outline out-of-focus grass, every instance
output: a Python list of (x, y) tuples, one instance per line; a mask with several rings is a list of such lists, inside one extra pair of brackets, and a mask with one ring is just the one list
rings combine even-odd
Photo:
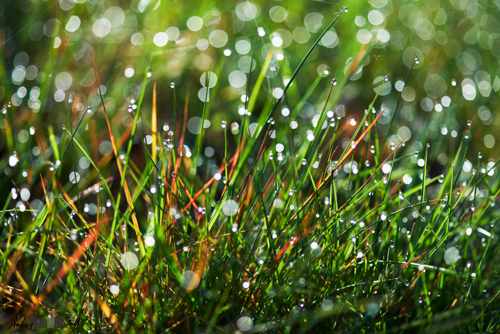
[(78, 332), (176, 332), (183, 333), (276, 332), (498, 332), (498, 215), (497, 139), (500, 43), (499, 1), (354, 1), (347, 3), (317, 1), (269, 2), (61, 1), (10, 1), (0, 4), (0, 97), (3, 105), (0, 120), (0, 264), (2, 315), (5, 332), (14, 316), (81, 316)]

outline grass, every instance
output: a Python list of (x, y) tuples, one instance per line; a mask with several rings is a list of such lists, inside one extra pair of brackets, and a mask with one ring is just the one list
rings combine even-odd
[[(440, 82), (452, 69), (446, 47), (441, 54), (431, 48), (423, 28), (418, 30), (420, 40), (403, 49), (376, 39), (363, 44), (353, 27), (367, 11), (364, 4), (355, 2), (348, 7), (323, 3), (325, 21), (307, 43), (297, 43), (296, 56), (289, 49), (269, 46), (269, 35), (276, 27), (266, 15), (251, 21), (229, 38), (226, 55), (222, 49), (194, 49), (195, 41), (162, 49), (153, 44), (111, 45), (110, 36), (98, 40), (102, 47), (89, 48), (78, 29), (97, 35), (102, 31), (94, 27), (100, 15), (84, 12), (87, 7), (101, 13), (105, 8), (93, 2), (60, 12), (58, 6), (33, 2), (34, 10), (22, 18), (35, 21), (42, 15), (70, 23), (68, 14), (81, 16), (82, 26), (71, 33), (46, 34), (48, 48), (37, 72), (48, 76), (37, 83), (39, 97), (24, 102), (15, 71), (21, 58), (9, 50), (12, 39), (22, 46), (36, 33), (30, 28), (3, 40), (0, 69), (3, 101), (0, 141), (0, 291), (3, 331), (13, 334), (15, 316), (63, 317), (74, 321), (65, 325), (65, 332), (282, 333), (329, 333), (498, 332), (500, 326), (498, 230), (500, 182), (497, 175), (498, 151), (486, 136), (496, 137), (491, 127), (497, 123), (498, 90), (494, 80), (495, 48), (481, 56), (483, 66), (460, 74), (461, 90)], [(171, 19), (199, 14), (211, 29), (222, 27), (233, 9), (244, 3), (219, 6), (223, 13), (212, 11), (212, 1), (201, 2), (200, 13), (176, 13), (183, 5), (172, 5), (172, 14), (164, 7), (127, 10), (123, 28), (112, 32), (119, 38), (139, 32), (153, 39), (152, 21), (162, 14)], [(386, 2), (382, 7), (373, 1), (371, 11), (381, 7), (392, 39), (397, 40), (396, 28), (406, 29), (408, 5), (425, 17), (434, 5)], [(235, 57), (235, 40), (242, 37), (250, 44), (249, 64), (255, 63), (255, 71), (246, 72), (243, 86), (230, 79), (242, 58)], [(454, 30), (463, 15), (475, 23), (474, 11), (498, 10), (498, 6), (483, 4), (467, 10), (454, 3), (442, 5), (450, 14), (443, 30)], [(180, 64), (180, 58), (208, 56), (202, 71)], [(334, 27), (341, 43), (332, 50), (321, 44)], [(61, 72), (69, 67), (69, 55), (85, 69), (73, 68), (70, 82)], [(466, 36), (469, 48), (454, 56), (458, 63), (475, 56)], [(305, 15), (307, 3), (299, 1), (288, 8)], [(129, 25), (139, 16), (146, 26), (131, 31)], [(133, 62), (133, 75), (124, 82), (122, 72)], [(19, 23), (0, 16), (15, 31)], [(480, 97), (469, 99), (468, 83)], [(480, 77), (488, 71), (492, 78), (474, 83)], [(205, 73), (201, 85), (191, 77)], [(257, 34), (259, 25), (265, 26), (266, 35)], [(273, 12), (262, 2), (257, 8)], [(6, 7), (17, 14), (17, 4)], [(178, 35), (189, 39), (187, 29)], [(199, 67), (204, 58), (192, 60)]]

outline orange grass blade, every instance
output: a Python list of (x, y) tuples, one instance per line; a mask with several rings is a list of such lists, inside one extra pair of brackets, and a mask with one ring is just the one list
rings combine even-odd
[(47, 286), (44, 293), (40, 295), (32, 302), (34, 302), (31, 312), (43, 301), (45, 296), (49, 294), (53, 289), (69, 272), (74, 266), (74, 265), (92, 244), (96, 240), (99, 233), (96, 229), (92, 228), (86, 238), (82, 242), (72, 255), (52, 280)]
[(154, 163), (156, 163), (156, 159), (157, 153), (156, 149), (157, 145), (157, 116), (156, 95), (156, 83), (155, 81), (153, 90), (152, 115), (152, 136), (153, 140), (152, 143), (152, 159)]
[(120, 158), (118, 152), (116, 143), (110, 124), (103, 97), (101, 87), (93, 54), (91, 53), (92, 61), (96, 79), (98, 86), (99, 93), (102, 104), (109, 133), (114, 153), (120, 174), (120, 175), (123, 180), (125, 196), (130, 210), (135, 232), (136, 232), (137, 240), (142, 256), (146, 255), (143, 243), (139, 231), (140, 231), (138, 221), (135, 212), (133, 202), (127, 182), (126, 177), (123, 173), (123, 169)]
[[(215, 174), (190, 201), (183, 209), (180, 214), (186, 213), (185, 212), (195, 201), (198, 197), (202, 195), (205, 190), (215, 181)], [(221, 166), (218, 172), (221, 173), (227, 168), (228, 164), (233, 161), (234, 157), (227, 162), (229, 163), (225, 165)], [(169, 228), (168, 226), (168, 230), (172, 228), (174, 224), (178, 219), (176, 218), (171, 222)]]

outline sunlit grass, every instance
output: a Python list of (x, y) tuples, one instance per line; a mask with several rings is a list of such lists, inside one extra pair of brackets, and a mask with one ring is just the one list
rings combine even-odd
[[(292, 19), (303, 3), (292, 9), (244, 1), (234, 5), (235, 38), (223, 24), (226, 16), (207, 2), (199, 3), (203, 14), (191, 13), (185, 18), (186, 31), (173, 26), (158, 32), (153, 21), (166, 11), (162, 4), (157, 11), (142, 1), (128, 9), (110, 7), (87, 23), (79, 3), (58, 16), (66, 32), (55, 34), (49, 19), (41, 29), (51, 44), (33, 79), (24, 54), (18, 53), (12, 69), (7, 63), (9, 46), (2, 48), (2, 108), (0, 151), (1, 203), (0, 293), (5, 331), (15, 316), (80, 316), (79, 328), (66, 331), (210, 333), (272, 332), (285, 333), (461, 331), (498, 332), (498, 201), (500, 193), (494, 134), (483, 134), (488, 125), (497, 122), (494, 80), (475, 67), (475, 78), (445, 79), (444, 71), (429, 61), (433, 51), (424, 41), (443, 38), (423, 15), (434, 10), (436, 27), (444, 24), (441, 12), (430, 3), (400, 5), (397, 13), (403, 27), (410, 23), (409, 11), (422, 18), (414, 33), (424, 42), (408, 46), (396, 61), (387, 60), (398, 50), (398, 33), (391, 30), (389, 1), (375, 1), (367, 14), (360, 3), (323, 12), (304, 13), (304, 27)], [(473, 75), (463, 69), (479, 59), (470, 47), (455, 59), (463, 76)], [(101, 47), (75, 44), (85, 33), (101, 38)], [(106, 37), (127, 35), (127, 44), (113, 46)], [(68, 54), (85, 70), (66, 71)], [(131, 29), (143, 12), (146, 27)], [(338, 58), (316, 65), (330, 51)], [(196, 72), (181, 61), (193, 56)], [(267, 19), (247, 16), (265, 9)], [(28, 91), (23, 80), (36, 80), (36, 86)], [(26, 36), (34, 42), (38, 34), (29, 29)], [(195, 33), (204, 33), (204, 25), (212, 29), (195, 41)], [(273, 31), (279, 23), (292, 32)], [(293, 53), (282, 44), (298, 45)], [(472, 21), (475, 16), (473, 7), (466, 10)], [(35, 2), (36, 11), (42, 13), (41, 3)], [(366, 25), (381, 26), (369, 32)], [(461, 4), (451, 4), (459, 14)]]

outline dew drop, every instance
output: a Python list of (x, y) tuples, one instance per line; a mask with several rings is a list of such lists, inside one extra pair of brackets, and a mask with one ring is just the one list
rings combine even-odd
[(231, 199), (227, 199), (222, 206), (222, 212), (227, 216), (234, 216), (238, 213), (239, 209), (239, 207), (238, 202), (235, 201)]
[(131, 252), (126, 252), (122, 254), (121, 259), (121, 263), (126, 270), (133, 270), (138, 266), (139, 262), (137, 255)]
[(151, 247), (155, 245), (155, 238), (152, 236), (147, 236), (145, 239), (145, 245), (149, 247)]
[(164, 139), (163, 141), (163, 145), (166, 146), (168, 151), (171, 151), (172, 150), (174, 146), (172, 140), (170, 139)]
[(459, 251), (456, 247), (451, 247), (447, 249), (445, 253), (444, 258), (446, 264), (451, 265), (455, 264), (460, 258)]
[(110, 293), (114, 295), (118, 295), (120, 291), (119, 287), (116, 285), (111, 285), (109, 289), (110, 289)]
[(200, 278), (198, 274), (194, 271), (186, 270), (181, 275), (179, 282), (182, 288), (186, 289), (187, 290), (192, 290), (198, 286), (200, 282)]
[(14, 152), (9, 158), (9, 163), (10, 167), (12, 167), (16, 166), (16, 165), (19, 161), (19, 159), (17, 155), (17, 152)]

